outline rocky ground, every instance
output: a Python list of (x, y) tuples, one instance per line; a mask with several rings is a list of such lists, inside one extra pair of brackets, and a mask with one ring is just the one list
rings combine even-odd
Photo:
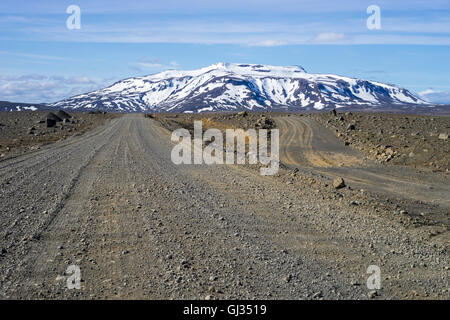
[[(291, 176), (297, 176), (300, 168), (304, 172), (313, 173), (324, 178), (327, 186), (331, 185), (335, 177), (345, 176), (354, 188), (363, 189), (365, 194), (371, 192), (378, 202), (395, 204), (394, 213), (404, 212), (416, 218), (413, 224), (441, 225), (446, 231), (450, 223), (449, 216), (450, 204), (446, 199), (449, 191), (448, 171), (436, 170), (417, 170), (393, 161), (377, 158), (372, 162), (368, 154), (357, 152), (356, 143), (351, 144), (345, 139), (338, 142), (340, 138), (351, 136), (354, 141), (366, 141), (361, 146), (370, 147), (369, 139), (365, 135), (366, 131), (352, 129), (347, 130), (345, 135), (335, 130), (327, 130), (325, 124), (330, 122), (330, 117), (343, 123), (343, 116), (332, 112), (328, 114), (320, 113), (295, 114), (279, 113), (256, 113), (238, 112), (240, 113), (208, 114), (155, 114), (151, 116), (169, 130), (183, 127), (192, 131), (194, 120), (202, 120), (204, 131), (210, 128), (217, 128), (223, 131), (228, 128), (257, 129), (261, 128), (281, 130), (280, 145), (281, 168), (293, 172)], [(443, 145), (450, 143), (443, 139), (435, 139), (433, 143), (429, 143), (440, 156), (439, 160), (444, 167), (450, 164), (450, 156)], [(357, 116), (350, 125), (362, 125), (358, 118), (390, 117), (392, 115), (362, 114)], [(437, 130), (447, 127), (449, 117), (438, 117), (436, 121)], [(394, 123), (398, 118), (405, 119), (405, 115), (392, 114)], [(429, 116), (411, 116), (421, 123), (423, 117), (427, 120)], [(351, 112), (345, 112), (346, 118), (355, 117)], [(293, 122), (291, 126), (284, 125), (286, 119)], [(305, 128), (300, 120), (317, 125), (306, 124)], [(327, 120), (323, 126), (319, 125), (323, 119)], [(294, 163), (289, 161), (291, 156), (295, 158)], [(286, 154), (286, 150), (292, 151), (292, 155)], [(287, 131), (290, 141), (284, 136)], [(304, 144), (295, 145), (296, 140)], [(295, 136), (298, 127), (301, 132)], [(338, 139), (333, 138), (335, 131)], [(398, 164), (398, 168), (391, 165)]]
[(165, 113), (150, 114), (146, 116), (155, 119), (167, 128), (172, 130), (175, 128), (182, 127), (193, 131), (193, 122), (196, 121), (201, 120), (204, 131), (209, 128), (216, 128), (222, 130), (229, 129), (269, 129), (276, 128), (276, 124), (273, 118), (274, 113), (244, 112), (236, 113), (213, 113), (191, 114), (181, 114)]
[[(117, 116), (113, 114), (93, 113), (69, 113), (58, 111), (52, 112), (53, 116), (50, 116), (50, 111), (21, 111), (19, 112), (0, 112), (0, 158), (5, 158), (22, 154), (30, 150), (38, 150), (44, 145), (65, 139), (75, 134), (81, 134), (90, 130), (102, 124), (105, 120)], [(47, 124), (48, 117), (55, 122), (51, 121), (52, 125)]]
[(423, 115), (391, 114), (352, 112), (328, 113), (313, 113), (308, 115), (332, 131), (341, 140), (346, 144), (361, 151), (371, 159), (381, 162), (396, 165), (404, 165), (416, 168), (427, 169), (443, 172), (450, 172), (450, 116), (431, 116)]
[[(383, 217), (387, 224), (402, 225), (408, 232), (412, 232), (418, 241), (432, 241), (434, 246), (441, 246), (443, 256), (448, 264), (448, 244), (450, 240), (449, 227), (449, 208), (447, 203), (438, 204), (415, 199), (414, 194), (422, 194), (430, 198), (429, 194), (413, 188), (405, 192), (393, 193), (389, 190), (403, 189), (401, 184), (396, 186), (397, 179), (382, 181), (382, 173), (394, 176), (394, 172), (400, 177), (405, 174), (405, 183), (426, 185), (431, 181), (441, 181), (441, 186), (448, 186), (448, 180), (439, 171), (424, 173), (406, 168), (399, 171), (395, 169), (390, 169), (389, 163), (384, 162), (379, 166), (368, 161), (362, 161), (361, 169), (380, 173), (379, 180), (375, 179), (370, 183), (364, 185), (364, 191), (359, 183), (354, 183), (353, 179), (360, 180), (359, 175), (352, 172), (353, 168), (360, 169), (353, 163), (341, 163), (337, 166), (350, 166), (348, 171), (341, 171), (341, 175), (348, 175), (351, 182), (346, 182), (341, 178), (332, 178), (336, 175), (329, 166), (323, 171), (312, 163), (304, 163), (300, 161), (294, 165), (284, 162), (282, 157), (281, 168), (278, 175), (272, 179), (278, 179), (289, 185), (295, 186), (310, 199), (330, 200), (339, 207), (338, 211), (347, 213), (358, 209), (357, 217), (363, 212)], [(310, 117), (314, 119), (324, 115), (318, 114), (308, 114), (300, 115), (296, 114), (274, 113), (263, 114), (253, 113), (229, 114), (171, 115), (156, 115), (156, 119), (171, 130), (181, 126), (192, 130), (192, 120), (203, 120), (204, 128), (241, 128), (245, 129), (256, 128), (261, 128), (261, 123), (269, 122), (268, 128), (278, 128), (277, 123), (280, 118), (287, 118)], [(342, 141), (342, 149), (351, 153), (352, 147)], [(448, 190), (441, 193), (435, 192), (434, 197), (440, 197), (443, 201)], [(353, 229), (355, 225), (346, 231), (356, 235), (360, 230)], [(292, 203), (286, 202), (282, 208), (287, 209), (291, 208)], [(340, 152), (333, 145), (329, 154)], [(309, 144), (313, 146), (317, 142), (310, 138)], [(287, 143), (282, 134), (280, 144)], [(381, 184), (389, 186), (386, 190), (376, 184)], [(317, 220), (317, 226), (330, 220), (325, 218), (320, 224)], [(258, 169), (258, 166), (247, 166), (245, 168)], [(329, 139), (325, 136), (319, 136), (319, 140)], [(412, 290), (410, 298), (415, 296), (416, 291)], [(351, 220), (355, 219), (354, 214), (350, 217), (343, 215)], [(415, 268), (417, 263), (412, 262), (410, 267)], [(418, 269), (409, 274), (418, 274)], [(295, 156), (302, 158), (299, 151)], [(402, 243), (398, 238), (393, 242)], [(401, 256), (400, 260), (405, 257), (405, 251)], [(319, 153), (314, 147), (311, 151)], [(329, 230), (327, 225), (322, 231)], [(449, 159), (444, 157), (444, 164)], [(444, 266), (444, 273), (449, 267)], [(431, 185), (426, 189), (434, 189)], [(310, 151), (303, 148), (303, 152)]]
[[(19, 157), (0, 160), (0, 297), (6, 299), (118, 299), (397, 299), (449, 299), (449, 224), (410, 214), (407, 199), (397, 200), (356, 188), (351, 181), (338, 181), (308, 165), (295, 167), (283, 165), (276, 176), (261, 176), (256, 165), (174, 165), (170, 159), (170, 131), (161, 127), (160, 122), (174, 127), (182, 123), (189, 128), (193, 118), (177, 115), (164, 118), (130, 115), (113, 119), (81, 136), (73, 136)], [(276, 125), (273, 115), (223, 115), (207, 115), (223, 125), (258, 127), (268, 119)], [(82, 275), (81, 290), (69, 290), (66, 285), (68, 265), (79, 265)], [(374, 290), (366, 288), (367, 269), (372, 264), (381, 268), (382, 289)]]

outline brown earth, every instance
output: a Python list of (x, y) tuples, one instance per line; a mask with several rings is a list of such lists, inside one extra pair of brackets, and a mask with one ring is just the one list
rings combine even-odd
[(446, 172), (450, 171), (450, 139), (439, 139), (439, 135), (450, 135), (450, 116), (409, 115), (405, 114), (391, 114), (352, 112), (339, 112), (335, 115), (330, 113), (315, 113), (307, 115), (332, 131), (336, 137), (348, 145), (363, 152), (370, 159), (390, 164)]

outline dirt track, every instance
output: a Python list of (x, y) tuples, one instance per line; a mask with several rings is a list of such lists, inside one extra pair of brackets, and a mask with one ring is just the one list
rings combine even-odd
[[(84, 135), (70, 138), (17, 158), (0, 162), (0, 250), (4, 248), (0, 261), (0, 298), (107, 298), (194, 299), (215, 298), (312, 299), (367, 298), (366, 269), (371, 264), (379, 265), (382, 271), (383, 288), (377, 292), (379, 298), (448, 298), (448, 245), (421, 238), (417, 233), (362, 206), (349, 208), (347, 203), (318, 195), (313, 188), (287, 183), (281, 179), (260, 176), (257, 171), (237, 166), (175, 166), (170, 160), (170, 135), (153, 120), (137, 116), (125, 116)], [(75, 264), (81, 268), (83, 282), (81, 290), (67, 290), (65, 273), (67, 266)]]
[(312, 167), (316, 171), (331, 177), (341, 177), (350, 182), (353, 187), (371, 191), (381, 194), (399, 197), (409, 200), (418, 201), (442, 207), (445, 213), (440, 215), (439, 219), (448, 223), (448, 211), (450, 207), (450, 185), (447, 177), (439, 173), (428, 172), (425, 174), (408, 167), (381, 165), (367, 159), (359, 152), (345, 145), (334, 136), (329, 130), (310, 118), (295, 116), (277, 118), (277, 123), (280, 129), (280, 157), (283, 162), (292, 167)]

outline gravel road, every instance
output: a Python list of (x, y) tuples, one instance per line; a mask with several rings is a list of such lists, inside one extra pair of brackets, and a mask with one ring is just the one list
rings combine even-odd
[(368, 159), (361, 153), (347, 146), (336, 138), (332, 132), (314, 120), (304, 117), (292, 116), (290, 117), (280, 117), (275, 120), (280, 129), (280, 158), (286, 164), (292, 167), (313, 167), (315, 171), (333, 177), (343, 177), (355, 187), (376, 192), (380, 194), (397, 196), (408, 200), (419, 201), (442, 207), (446, 214), (438, 219), (449, 223), (448, 216), (450, 205), (450, 180), (445, 174), (432, 172), (422, 173), (405, 166), (394, 166), (378, 164)]
[[(287, 182), (281, 177), (262, 177), (257, 170), (243, 166), (174, 165), (170, 159), (170, 134), (153, 120), (136, 115), (129, 115), (111, 120), (108, 124), (82, 135), (73, 137), (19, 157), (0, 162), (0, 298), (41, 299), (256, 299), (334, 299), (449, 298), (449, 267), (448, 242), (425, 239), (412, 230), (366, 206), (350, 206), (332, 191), (328, 197), (311, 187)], [(366, 287), (368, 265), (377, 265), (381, 268), (382, 288), (374, 292)], [(81, 290), (67, 288), (65, 271), (70, 264), (79, 266), (82, 277)]]

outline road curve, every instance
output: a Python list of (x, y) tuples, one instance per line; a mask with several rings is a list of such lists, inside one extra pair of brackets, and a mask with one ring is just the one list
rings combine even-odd
[(308, 118), (291, 116), (293, 117), (283, 117), (277, 118), (277, 123), (280, 130), (280, 155), (286, 164), (297, 165), (310, 165), (320, 167), (352, 166), (363, 162), (364, 158), (362, 154), (350, 148), (345, 147), (330, 131), (324, 128), (314, 120)]
[[(450, 185), (448, 178), (430, 173), (422, 174), (411, 168), (385, 165), (379, 165), (365, 159), (361, 153), (345, 145), (335, 137), (331, 131), (312, 119), (300, 116), (291, 116), (289, 117), (278, 117), (276, 121), (280, 131), (280, 159), (287, 165), (293, 167), (311, 167), (316, 171), (332, 177), (344, 177), (353, 187), (372, 191), (392, 196), (392, 195), (412, 200), (416, 200), (450, 209)], [(448, 224), (448, 215), (442, 217)]]

